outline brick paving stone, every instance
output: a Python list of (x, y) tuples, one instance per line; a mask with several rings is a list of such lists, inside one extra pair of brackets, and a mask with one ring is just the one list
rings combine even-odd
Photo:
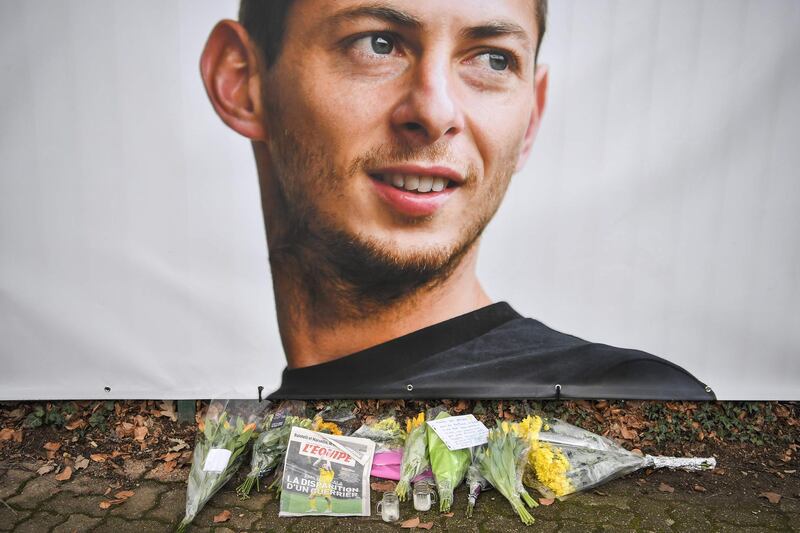
[(24, 482), (38, 475), (37, 474), (23, 469), (12, 468), (5, 471), (5, 475), (0, 480), (0, 499), (5, 500), (19, 492)]
[[(130, 519), (142, 517), (149, 511), (155, 508), (160, 495), (168, 489), (159, 483), (149, 482), (129, 489), (134, 491), (134, 495), (129, 498), (124, 502), (111, 508), (110, 514), (113, 516), (119, 516)], [(114, 491), (108, 497), (113, 497)]]
[(706, 513), (706, 515), (715, 522), (727, 523), (732, 525), (747, 526), (758, 526), (762, 524), (766, 516), (761, 516), (762, 514), (757, 506), (747, 505), (740, 503), (736, 505), (725, 506)]
[(66, 514), (73, 513), (79, 513), (88, 515), (94, 517), (103, 517), (107, 515), (108, 511), (100, 508), (99, 503), (108, 498), (101, 495), (75, 495), (65, 491), (55, 496), (52, 500), (47, 502), (45, 509)]
[(147, 513), (146, 517), (172, 523), (176, 523), (185, 515), (185, 490), (180, 490), (175, 487), (167, 487), (166, 491), (162, 493), (160, 498), (156, 505)]
[(39, 511), (33, 514), (26, 520), (18, 524), (13, 531), (16, 533), (44, 533), (48, 531), (54, 526), (66, 520), (66, 516), (53, 513)]
[[(595, 530), (585, 524), (566, 521), (567, 522), (561, 522), (559, 527), (557, 531), (560, 533), (585, 533)], [(492, 530), (487, 530), (484, 532), (488, 533)]]
[(5, 506), (0, 504), (0, 531), (11, 531), (17, 523), (21, 522), (30, 516), (31, 511), (23, 510), (13, 510)]
[(701, 532), (706, 533), (710, 531), (715, 531), (715, 524), (707, 516), (704, 508), (691, 505), (679, 505), (674, 507), (670, 515), (675, 522), (672, 527), (673, 530), (683, 532)]
[(630, 494), (624, 496), (619, 494), (614, 494), (606, 493), (606, 495), (600, 495), (593, 492), (584, 493), (576, 494), (564, 501), (576, 501), (583, 505), (594, 506), (607, 506), (614, 507), (620, 510), (626, 511), (630, 511)]
[(287, 532), (288, 530), (289, 523), (281, 519), (274, 515), (264, 513), (260, 519), (255, 523), (253, 525), (253, 530), (258, 532), (283, 533)]
[(240, 531), (245, 530), (252, 529), (253, 525), (260, 517), (262, 513), (255, 513), (245, 509), (233, 507), (235, 508), (226, 507), (231, 513), (231, 519), (225, 524), (228, 526)]
[(13, 507), (27, 509), (33, 509), (38, 507), (42, 502), (56, 494), (61, 490), (59, 482), (54, 479), (54, 474), (49, 474), (39, 477), (35, 477), (26, 482), (20, 493), (4, 501)]
[(672, 508), (656, 504), (650, 500), (641, 498), (636, 503), (634, 520), (631, 523), (631, 528), (640, 531), (668, 531), (675, 522), (671, 515)]
[(215, 502), (218, 506), (227, 508), (234, 507), (240, 507), (255, 512), (263, 511), (268, 503), (272, 502), (274, 498), (272, 493), (256, 493), (254, 488), (249, 499), (241, 500), (236, 493), (233, 486), (227, 485), (222, 491), (215, 496)]
[(54, 528), (51, 533), (72, 533), (76, 532), (81, 533), (88, 531), (95, 526), (101, 521), (101, 518), (92, 517), (81, 514), (71, 514), (67, 520)]
[(59, 486), (64, 491), (68, 491), (78, 495), (102, 495), (108, 487), (108, 483), (90, 475), (84, 472), (80, 474), (74, 474), (73, 479)]
[(165, 527), (165, 523), (149, 520), (128, 520), (120, 517), (110, 516), (97, 527), (97, 532), (130, 533), (164, 533), (171, 530)]

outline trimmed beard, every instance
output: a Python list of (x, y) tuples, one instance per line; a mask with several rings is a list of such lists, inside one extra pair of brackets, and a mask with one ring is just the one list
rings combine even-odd
[[(345, 173), (337, 172), (322, 149), (299, 141), (299, 137), (285, 127), (276, 127), (268, 143), (270, 171), (276, 186), (271, 192), (277, 194), (280, 213), (264, 214), (279, 228), (268, 228), (270, 265), (273, 270), (288, 279), (295, 301), (285, 303), (290, 309), (301, 305), (305, 315), (318, 326), (333, 325), (343, 320), (365, 319), (433, 288), (448, 279), (474, 245), (497, 210), (513, 173), (518, 149), (506, 157), (481, 204), (487, 207), (465, 225), (458, 238), (451, 246), (398, 252), (389, 248), (387, 244), (360, 234), (353, 234), (332, 225), (310, 198), (307, 191), (321, 191), (334, 196), (339, 185), (363, 170), (411, 160), (453, 161), (446, 143), (419, 147), (401, 146), (396, 148), (381, 146), (354, 160)], [(476, 185), (478, 177), (476, 168), (470, 166), (467, 170), (465, 186)]]

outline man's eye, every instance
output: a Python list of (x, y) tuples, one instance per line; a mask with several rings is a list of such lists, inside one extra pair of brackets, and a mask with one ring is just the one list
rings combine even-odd
[(394, 43), (386, 37), (377, 35), (371, 37), (371, 46), (373, 51), (378, 54), (389, 54), (393, 51), (394, 47)]
[(395, 51), (396, 46), (393, 38), (389, 36), (379, 34), (377, 35), (367, 35), (359, 38), (353, 41), (354, 48), (365, 54), (388, 55)]
[(485, 61), (487, 62), (491, 69), (498, 71), (502, 71), (506, 70), (509, 66), (509, 58), (505, 54), (497, 52), (488, 52), (481, 55), (485, 57)]

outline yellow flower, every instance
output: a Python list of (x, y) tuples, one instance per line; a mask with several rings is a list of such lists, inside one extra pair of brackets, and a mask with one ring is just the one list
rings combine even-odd
[(528, 458), (529, 464), (537, 480), (559, 497), (574, 491), (567, 477), (569, 471), (571, 467), (567, 458), (561, 450), (548, 443), (539, 441), (540, 430), (550, 430), (540, 416), (529, 416), (519, 424), (520, 430), (525, 432), (531, 445)]
[(425, 420), (425, 416), (424, 412), (420, 412), (417, 416), (412, 419), (406, 419), (406, 432), (409, 433), (414, 429), (424, 424)]
[(334, 435), (343, 435), (340, 429), (334, 422), (324, 422), (321, 416), (315, 416), (312, 425), (311, 429), (315, 431), (328, 433)]
[(400, 430), (400, 426), (394, 417), (389, 417), (382, 420), (375, 424), (375, 429), (383, 431), (393, 432), (397, 432)]
[(573, 492), (573, 488), (567, 478), (567, 473), (570, 468), (569, 462), (561, 450), (552, 446), (548, 443), (539, 443), (529, 452), (529, 463), (532, 467), (538, 481), (551, 490), (557, 496), (561, 496)]

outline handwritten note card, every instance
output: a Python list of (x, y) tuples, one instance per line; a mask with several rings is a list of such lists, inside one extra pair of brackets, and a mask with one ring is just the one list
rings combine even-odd
[(428, 424), (436, 433), (451, 451), (467, 448), (487, 443), (488, 429), (472, 415), (470, 415), (454, 416), (437, 420), (431, 420), (427, 422)]

